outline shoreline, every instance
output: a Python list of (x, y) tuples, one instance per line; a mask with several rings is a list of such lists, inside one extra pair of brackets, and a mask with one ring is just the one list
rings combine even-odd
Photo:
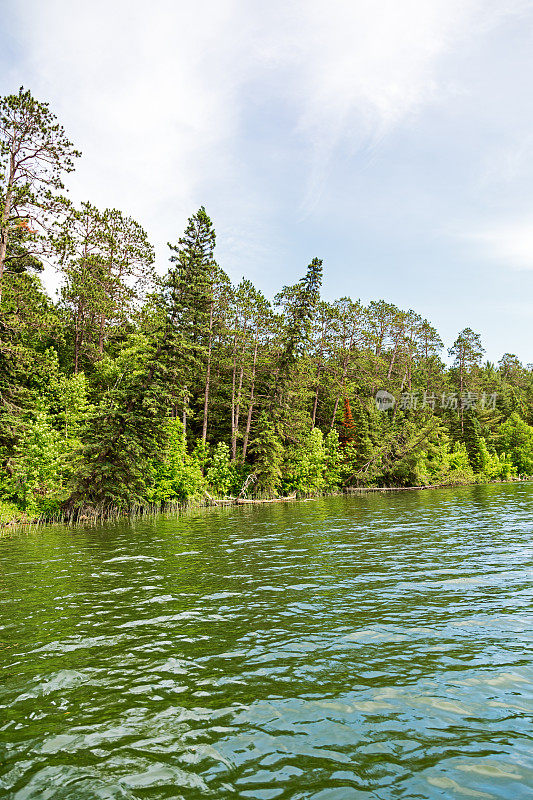
[(517, 479), (479, 482), (464, 482), (442, 483), (429, 485), (413, 486), (391, 487), (346, 487), (343, 491), (344, 494), (349, 494), (363, 492), (369, 492), (373, 491), (378, 492), (401, 491), (405, 491), (424, 490), (442, 488), (450, 488), (468, 486), (479, 486), (500, 485), (518, 483), (529, 483), (533, 482), (533, 477), (521, 479)]
[(111, 513), (84, 513), (76, 518), (68, 517), (39, 517), (27, 518), (22, 510), (20, 516), (0, 523), (0, 533), (17, 528), (23, 529), (32, 526), (39, 526), (56, 524), (71, 525), (109, 521), (127, 518), (138, 518), (154, 515), (166, 515), (179, 514), (198, 509), (226, 507), (265, 505), (277, 503), (317, 501), (325, 498), (354, 495), (373, 492), (385, 493), (390, 492), (418, 491), (445, 488), (533, 483), (533, 476), (521, 479), (493, 481), (479, 483), (467, 482), (442, 483), (429, 485), (390, 487), (346, 487), (340, 491), (305, 497), (299, 497), (295, 494), (289, 496), (260, 499), (230, 498), (218, 498), (207, 495), (204, 502), (193, 501), (183, 504), (170, 504), (166, 508), (147, 505), (135, 510)]

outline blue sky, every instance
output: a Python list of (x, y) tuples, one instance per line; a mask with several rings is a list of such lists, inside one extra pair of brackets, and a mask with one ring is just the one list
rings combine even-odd
[(324, 297), (348, 295), (366, 302), (382, 298), (426, 316), (438, 329), (448, 347), (467, 324), (479, 332), (491, 361), (513, 351), (526, 363), (533, 362), (533, 0), (342, 0), (262, 3), (238, 0), (124, 2), (4, 1), (0, 53), (0, 90), (4, 95), (22, 84), (49, 103), (84, 156), (68, 182), (71, 198), (122, 209), (143, 224), (155, 246), (161, 270), (168, 259), (166, 242), (176, 240), (192, 212), (204, 203), (216, 226), (218, 260), (234, 281), (245, 275), (269, 296), (301, 276), (314, 255), (324, 259)]

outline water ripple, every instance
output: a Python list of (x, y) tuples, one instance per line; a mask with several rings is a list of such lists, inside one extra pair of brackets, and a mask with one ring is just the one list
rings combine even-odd
[(520, 800), (533, 796), (533, 690), (531, 589), (533, 493), (525, 484), (353, 497), (279, 506), (232, 508), (152, 520), (67, 529), (57, 525), (27, 535), (11, 534), (0, 539), (0, 748), (0, 796), (15, 800), (139, 800), (143, 798), (240, 798), (294, 800), (497, 798)]

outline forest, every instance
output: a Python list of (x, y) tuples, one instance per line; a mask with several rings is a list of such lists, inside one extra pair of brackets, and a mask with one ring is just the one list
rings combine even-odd
[[(420, 314), (378, 299), (366, 305), (347, 296), (328, 302), (320, 296), (324, 265), (319, 257), (302, 266), (301, 278), (269, 299), (245, 277), (235, 286), (217, 260), (215, 227), (204, 206), (191, 215), (183, 231), (170, 231), (169, 263), (156, 265), (152, 246), (142, 225), (120, 210), (69, 201), (64, 184), (80, 155), (48, 106), (23, 88), (0, 99), (0, 522), (15, 518), (76, 518), (231, 498), (305, 497), (341, 491), (348, 487), (398, 487), (514, 480), (533, 475), (533, 365), (523, 365), (514, 354), (505, 353), (497, 364), (486, 361), (480, 335), (466, 325), (447, 352), (437, 330)], [(61, 286), (55, 301), (44, 290), (39, 274), (51, 266), (58, 271)]]

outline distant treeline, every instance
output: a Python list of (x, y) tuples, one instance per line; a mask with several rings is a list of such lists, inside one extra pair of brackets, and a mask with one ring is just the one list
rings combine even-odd
[[(468, 327), (461, 331), (449, 352), (454, 361), (449, 369), (442, 360), (443, 344), (435, 328), (421, 316), (381, 300), (365, 305), (346, 297), (330, 303), (321, 300), (322, 260), (314, 258), (297, 284), (283, 287), (272, 303), (245, 278), (235, 287), (215, 258), (215, 229), (203, 206), (190, 219), (171, 251), (165, 275), (155, 271), (153, 248), (140, 224), (116, 209), (98, 209), (89, 202), (76, 207), (63, 196), (63, 176), (72, 170), (79, 155), (48, 108), (24, 89), (0, 100), (1, 178), (0, 215), (0, 497), (4, 509), (43, 515), (103, 512), (212, 496), (312, 495), (351, 486), (394, 486), (498, 480), (533, 474), (533, 370), (508, 353), (496, 365), (485, 361), (480, 337)], [(61, 289), (56, 303), (46, 296), (38, 275), (48, 260), (60, 271)], [(380, 409), (373, 398), (382, 395)]]

